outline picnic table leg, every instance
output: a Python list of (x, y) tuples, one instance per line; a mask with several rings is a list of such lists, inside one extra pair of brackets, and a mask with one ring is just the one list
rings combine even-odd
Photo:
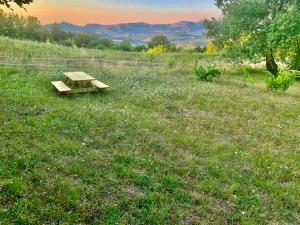
[(70, 85), (73, 90), (75, 83), (75, 82), (70, 79), (67, 77), (66, 76), (65, 83)]

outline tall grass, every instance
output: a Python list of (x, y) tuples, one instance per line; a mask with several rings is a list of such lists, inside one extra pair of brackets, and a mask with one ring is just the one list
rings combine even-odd
[(177, 61), (181, 63), (190, 63), (194, 60), (200, 57), (200, 53), (170, 53), (154, 54), (135, 52), (128, 52), (112, 50), (102, 50), (88, 49), (73, 47), (67, 47), (55, 44), (49, 43), (40, 43), (32, 41), (28, 41), (14, 40), (4, 37), (0, 37), (0, 56), (22, 57), (29, 58), (38, 57), (59, 58), (82, 59), (91, 58), (110, 59), (119, 60), (138, 61), (142, 61), (155, 63), (160, 62), (166, 62), (172, 60)]

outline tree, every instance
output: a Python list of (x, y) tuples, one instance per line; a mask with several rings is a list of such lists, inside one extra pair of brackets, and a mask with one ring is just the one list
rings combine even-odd
[(45, 38), (42, 31), (42, 27), (39, 20), (35, 17), (29, 16), (25, 19), (22, 20), (24, 20), (23, 31), (21, 36), (25, 39), (27, 39), (39, 41), (46, 41), (46, 36)]
[(0, 5), (5, 5), (7, 8), (11, 8), (11, 3), (14, 3), (18, 5), (19, 7), (24, 8), (24, 5), (29, 4), (33, 2), (33, 0), (0, 0)]
[(83, 32), (79, 32), (81, 33), (76, 34), (75, 38), (74, 38), (76, 46), (80, 48), (94, 48), (98, 46), (99, 46), (99, 37), (98, 39), (95, 35)]
[(152, 37), (149, 43), (148, 42), (148, 47), (150, 48), (154, 48), (158, 46), (164, 46), (164, 48), (169, 48), (171, 43), (167, 37), (163, 35), (157, 35), (153, 37)]
[(138, 52), (142, 52), (147, 50), (146, 46), (142, 45), (138, 45), (133, 47), (133, 51)]
[(63, 41), (65, 40), (73, 37), (73, 34), (69, 32), (67, 32), (61, 29), (60, 25), (58, 23), (54, 23), (50, 25), (49, 32), (50, 40), (58, 43)]
[(278, 73), (277, 56), (280, 52), (281, 58), (285, 58), (293, 53), (296, 53), (297, 46), (299, 42), (300, 26), (300, 0), (216, 0), (216, 4), (221, 10), (223, 15), (223, 19), (219, 21), (215, 19), (205, 21), (205, 25), (208, 31), (207, 33), (208, 37), (212, 38), (218, 48), (224, 48), (228, 56), (233, 58), (257, 60), (264, 56), (266, 63), (266, 67), (275, 77)]
[(120, 44), (119, 48), (121, 49), (119, 50), (126, 51), (131, 51), (132, 50), (132, 46), (129, 40), (127, 39), (123, 40)]
[(109, 49), (113, 47), (114, 45), (113, 40), (110, 38), (100, 38), (99, 41), (99, 47), (97, 48), (102, 49)]

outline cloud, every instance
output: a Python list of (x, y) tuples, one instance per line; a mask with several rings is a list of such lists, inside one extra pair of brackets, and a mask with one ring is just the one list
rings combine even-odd
[[(216, 16), (219, 14), (212, 0), (132, 0), (72, 0), (72, 4), (69, 0), (39, 0), (27, 7), (28, 14), (38, 17), (42, 23), (58, 22), (65, 21), (78, 24), (95, 23), (110, 24), (130, 22), (166, 23), (171, 23), (183, 20), (199, 21), (205, 18)], [(15, 10), (23, 15), (27, 15), (26, 11), (19, 9)]]

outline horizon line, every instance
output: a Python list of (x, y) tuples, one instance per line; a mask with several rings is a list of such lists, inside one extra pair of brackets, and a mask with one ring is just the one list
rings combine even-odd
[(42, 23), (42, 25), (49, 25), (57, 23), (57, 24), (66, 23), (72, 25), (80, 26), (93, 25), (114, 26), (113, 25), (131, 24), (136, 24), (141, 23), (151, 25), (171, 25), (180, 23), (184, 22), (201, 23), (201, 22), (203, 23), (207, 18), (203, 19), (201, 19), (196, 21), (192, 20), (180, 20), (170, 23), (160, 22), (162, 23), (153, 23), (141, 21), (131, 22), (126, 22), (112, 23), (108, 23), (88, 22), (84, 24), (80, 24), (66, 21), (62, 20), (63, 21), (58, 21), (47, 23)]

